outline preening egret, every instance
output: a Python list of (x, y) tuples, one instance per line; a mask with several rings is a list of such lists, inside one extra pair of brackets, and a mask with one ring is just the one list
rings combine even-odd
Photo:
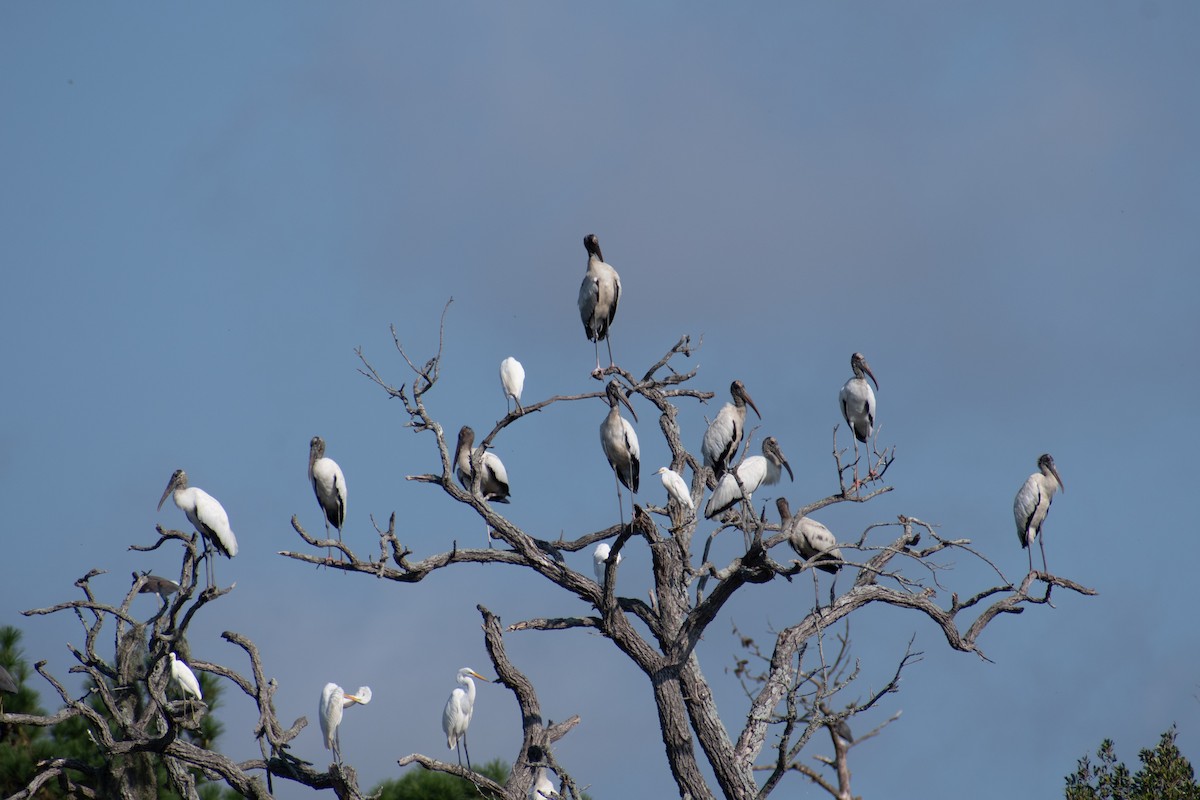
[(794, 475), (775, 438), (767, 437), (762, 444), (762, 455), (748, 457), (734, 469), (727, 472), (717, 484), (704, 511), (705, 516), (711, 519), (731, 508), (742, 499), (742, 494), (734, 477), (735, 472), (745, 489), (747, 500), (762, 485), (773, 485), (779, 482), (782, 467), (786, 469), (790, 480), (794, 480)]
[(557, 795), (552, 782), (547, 775), (547, 769), (544, 767), (539, 767), (537, 771), (535, 781), (531, 795), (532, 800), (551, 800)]
[[(480, 455), (482, 474), (480, 481), (480, 487), (485, 500), (501, 503), (509, 503), (509, 484), (506, 470), (499, 457), (489, 450), (484, 450)], [(457, 477), (465, 489), (471, 490), (473, 475), (471, 465), (472, 451), (475, 435), (473, 429), (464, 425), (459, 431), (456, 454)], [(479, 452), (482, 447), (474, 451)]]
[[(620, 415), (619, 406), (622, 402), (628, 409), (636, 422), (637, 417), (628, 399), (622, 391), (619, 383), (614, 379), (606, 387), (606, 398), (610, 406), (610, 410), (601, 425), (599, 430), (602, 447), (618, 481), (634, 493), (638, 492), (640, 469), (640, 448), (636, 434), (631, 424)], [(620, 513), (623, 523), (623, 511), (620, 484), (617, 488)]]
[[(856, 351), (851, 357), (851, 366), (854, 374), (844, 385), (840, 391), (839, 398), (842, 415), (855, 436), (855, 487), (859, 484), (857, 476), (858, 442), (867, 443), (872, 434), (876, 410), (875, 395), (864, 375), (869, 376), (878, 390), (878, 383), (864, 356)], [(868, 450), (868, 480), (876, 476), (870, 464), (870, 455)]]
[(342, 688), (331, 682), (325, 685), (322, 691), (319, 707), (319, 720), (325, 749), (332, 750), (336, 763), (341, 763), (339, 730), (344, 708), (356, 703), (364, 705), (370, 702), (372, 694), (369, 687), (362, 687), (354, 694), (346, 694)]
[(694, 512), (694, 504), (687, 485), (683, 478), (677, 473), (667, 467), (660, 467), (656, 472), (661, 475), (661, 481), (670, 498), (674, 500), (681, 511), (686, 510)]
[(840, 549), (836, 547), (836, 538), (826, 526), (806, 516), (792, 517), (787, 498), (778, 498), (776, 502), (781, 519), (783, 532), (787, 534), (789, 543), (795, 552), (806, 561), (814, 559), (813, 566), (830, 574), (836, 574), (842, 565), (843, 557)]
[[(342, 539), (342, 530), (346, 512), (347, 490), (344, 474), (336, 462), (325, 456), (325, 441), (319, 436), (313, 436), (310, 442), (310, 453), (308, 469), (308, 475), (316, 497), (325, 517), (326, 536), (328, 540), (330, 524), (337, 530), (339, 543)], [(327, 554), (327, 560), (331, 560), (331, 550)]]
[(205, 545), (204, 552), (207, 568), (209, 587), (215, 583), (215, 572), (209, 550), (213, 548), (229, 558), (234, 558), (238, 553), (238, 544), (224, 509), (216, 499), (197, 487), (189, 487), (185, 470), (177, 469), (172, 475), (158, 505), (159, 511), (169, 494), (173, 499), (174, 503), (186, 516), (203, 538)]
[[(178, 591), (180, 587), (178, 583), (156, 575), (146, 574), (144, 582), (139, 590), (139, 593), (151, 593), (158, 594), (162, 600), (166, 600), (167, 596)], [(135, 572), (132, 577), (135, 582), (143, 576)]]
[[(603, 586), (606, 567), (606, 563), (611, 551), (610, 545), (606, 542), (602, 542), (597, 544), (593, 552), (593, 565), (597, 583)], [(622, 559), (622, 554), (618, 553), (614, 563), (615, 565), (620, 563)]]
[(448, 748), (454, 750), (461, 740), (462, 748), (459, 752), (459, 766), (465, 751), (468, 769), (472, 769), (466, 739), (467, 730), (471, 721), (476, 693), (476, 688), (472, 677), (487, 682), (491, 682), (472, 669), (465, 667), (458, 671), (456, 679), (461, 688), (455, 688), (448, 699), (443, 713), (442, 726), (447, 738)]
[(1044, 454), (1037, 460), (1038, 471), (1029, 476), (1016, 495), (1013, 508), (1017, 531), (1022, 547), (1029, 549), (1029, 568), (1032, 573), (1032, 544), (1036, 539), (1042, 552), (1043, 562), (1043, 570), (1047, 572), (1043, 538), (1040, 534), (1054, 496), (1058, 489), (1066, 491), (1051, 454)]
[(190, 696), (198, 700), (203, 700), (199, 682), (196, 676), (187, 664), (178, 658), (172, 651), (169, 656), (172, 681), (186, 698)]
[(590, 234), (584, 237), (584, 244), (588, 254), (587, 270), (579, 291), (578, 304), (583, 326), (588, 339), (596, 343), (596, 367), (593, 374), (598, 376), (601, 372), (598, 351), (598, 340), (607, 340), (611, 366), (615, 366), (612, 355), (609, 329), (616, 312), (621, 290), (620, 278), (616, 270), (604, 262), (596, 234)]
[(707, 429), (704, 435), (701, 449), (704, 465), (713, 469), (714, 477), (719, 480), (727, 470), (730, 463), (735, 458), (743, 437), (748, 404), (761, 420), (760, 413), (741, 381), (734, 380), (730, 388), (732, 402), (724, 405)]
[(506, 398), (506, 412), (509, 398), (513, 400), (518, 411), (523, 410), (520, 403), (525, 377), (525, 371), (520, 362), (511, 356), (504, 359), (500, 364), (499, 373), (504, 394)]

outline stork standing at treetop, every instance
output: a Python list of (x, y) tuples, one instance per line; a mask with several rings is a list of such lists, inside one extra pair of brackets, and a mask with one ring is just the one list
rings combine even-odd
[(1029, 568), (1032, 573), (1032, 543), (1037, 540), (1043, 556), (1043, 571), (1047, 571), (1043, 537), (1040, 534), (1056, 491), (1060, 489), (1065, 492), (1065, 487), (1057, 471), (1054, 460), (1049, 453), (1040, 456), (1037, 463), (1038, 471), (1029, 476), (1016, 495), (1013, 508), (1018, 537), (1022, 547), (1029, 550)]
[(623, 403), (630, 411), (635, 421), (637, 417), (628, 398), (624, 395), (618, 382), (614, 379), (606, 386), (606, 397), (611, 409), (601, 424), (599, 431), (602, 448), (619, 484), (617, 486), (619, 509), (623, 525), (623, 510), (620, 484), (624, 485), (632, 492), (636, 494), (639, 486), (640, 466), (640, 449), (637, 436), (631, 424), (620, 415), (619, 406)]
[(175, 504), (186, 516), (203, 538), (205, 544), (203, 556), (206, 562), (208, 582), (210, 588), (215, 582), (215, 572), (210, 553), (213, 548), (227, 557), (232, 558), (238, 554), (238, 543), (230, 525), (227, 513), (217, 500), (197, 487), (189, 487), (187, 475), (183, 469), (176, 469), (172, 475), (158, 505), (159, 511), (167, 497), (171, 495)]
[[(313, 436), (310, 442), (310, 454), (308, 468), (308, 476), (325, 519), (326, 536), (328, 540), (330, 524), (337, 530), (339, 543), (342, 541), (342, 529), (346, 513), (347, 491), (344, 474), (336, 462), (325, 456), (325, 441), (319, 436)], [(331, 561), (331, 549), (327, 554), (327, 561)], [(343, 553), (339, 551), (341, 557)]]
[[(861, 484), (858, 478), (858, 442), (867, 443), (873, 433), (876, 410), (875, 396), (865, 376), (869, 376), (878, 390), (878, 383), (870, 367), (861, 353), (855, 352), (851, 357), (852, 377), (846, 381), (839, 394), (839, 401), (842, 414), (855, 438), (855, 489)], [(871, 455), (868, 447), (868, 480), (876, 477), (870, 461)]]
[(606, 340), (610, 359), (610, 366), (616, 366), (612, 356), (609, 329), (616, 312), (621, 290), (620, 278), (615, 268), (604, 262), (596, 234), (588, 234), (583, 241), (588, 254), (587, 269), (579, 290), (578, 303), (581, 319), (587, 338), (595, 343), (596, 365), (593, 375), (599, 377), (602, 372), (599, 361), (598, 340)]
[(715, 488), (705, 508), (705, 517), (710, 519), (733, 507), (743, 496), (738, 484), (739, 479), (744, 488), (746, 499), (750, 500), (753, 493), (762, 485), (773, 485), (779, 482), (782, 468), (787, 470), (790, 480), (794, 480), (794, 475), (775, 438), (767, 437), (762, 444), (762, 455), (748, 457), (735, 468), (726, 472)]

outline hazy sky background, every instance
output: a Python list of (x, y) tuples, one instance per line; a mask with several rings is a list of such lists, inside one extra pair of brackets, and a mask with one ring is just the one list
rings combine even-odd
[[(409, 433), (401, 407), (357, 373), (356, 346), (395, 384), (411, 378), (392, 346), (390, 324), (417, 360), (434, 354), (440, 310), (449, 297), (443, 378), (427, 402), (446, 430), (489, 429), (505, 410), (495, 370), (507, 354), (524, 361), (527, 400), (597, 389), (574, 302), (587, 259), (580, 239), (594, 231), (625, 285), (612, 339), (618, 363), (638, 375), (686, 332), (699, 341), (697, 386), (724, 394), (732, 378), (744, 380), (797, 477), (754, 499), (802, 504), (835, 490), (830, 436), (851, 351), (864, 351), (878, 378), (882, 441), (898, 448), (885, 499), (819, 516), (845, 541), (903, 512), (940, 525), (944, 535), (969, 538), (1013, 579), (1027, 567), (1012, 524), (1011, 499), (1041, 452), (1053, 452), (1065, 483), (1045, 530), (1050, 569), (1100, 591), (994, 621), (979, 643), (994, 663), (951, 651), (928, 620), (882, 607), (855, 616), (851, 634), (864, 670), (854, 698), (886, 682), (911, 635), (925, 656), (856, 731), (903, 710), (901, 720), (851, 753), (855, 793), (868, 797), (1055, 797), (1078, 758), (1111, 735), (1128, 761), (1176, 722), (1185, 754), (1200, 758), (1200, 641), (1195, 628), (1196, 518), (1192, 507), (1200, 248), (1200, 6), (1150, 0), (1140, 3), (625, 5), (600, 9), (576, 4), (230, 4), (222, 6), (6, 4), (0, 12), (0, 322), (6, 371), (0, 441), (4, 555), (0, 557), (0, 620), (23, 628), (26, 654), (65, 678), (80, 626), (68, 615), (28, 620), (18, 612), (78, 596), (71, 582), (95, 566), (100, 596), (118, 603), (134, 569), (178, 570), (178, 553), (127, 551), (155, 540), (154, 525), (188, 528), (179, 510), (154, 504), (177, 466), (226, 507), (243, 552), (216, 569), (236, 590), (198, 615), (189, 632), (195, 657), (247, 670), (244, 654), (218, 637), (234, 629), (259, 643), (283, 723), (310, 717), (292, 752), (325, 765), (314, 711), (324, 682), (373, 686), (373, 704), (347, 712), (341, 741), (365, 788), (401, 773), (395, 759), (415, 751), (447, 758), (439, 713), (461, 665), (490, 674), (475, 604), (513, 620), (589, 612), (525, 571), (460, 566), (411, 587), (324, 572), (275, 555), (302, 546), (288, 520), (322, 527), (305, 473), (309, 437), (322, 434), (350, 484), (346, 538), (363, 556), (376, 552), (372, 523), (396, 511), (402, 540), (422, 556), (484, 539), (477, 517), (404, 476), (437, 468), (432, 436)], [(536, 683), (548, 718), (583, 717), (556, 755), (595, 798), (673, 796), (647, 680), (599, 636), (574, 632), (510, 634), (509, 655)], [(607, 408), (601, 400), (558, 406), (510, 427), (495, 444), (510, 473), (514, 503), (504, 513), (539, 537), (577, 536), (614, 523), (613, 482), (595, 433)], [(699, 652), (734, 736), (747, 705), (728, 669), (737, 653), (731, 626), (760, 634), (791, 624), (811, 606), (809, 586), (780, 582), (747, 590), (711, 628)], [(473, 760), (512, 759), (520, 743), (518, 707), (505, 689), (482, 685), (470, 734)], [(240, 758), (256, 757), (253, 704), (226, 687), (221, 750)], [(649, 406), (642, 404), (643, 498), (663, 502), (655, 470), (668, 456)], [(995, 581), (987, 569), (957, 555), (938, 599), (970, 595)], [(634, 541), (619, 572), (620, 592), (645, 598), (649, 553)], [(681, 426), (694, 449), (717, 405), (681, 404)], [(783, 796), (821, 796), (792, 775)], [(134, 609), (149, 618), (156, 601), (140, 597)], [(829, 752), (823, 737), (801, 757)]]

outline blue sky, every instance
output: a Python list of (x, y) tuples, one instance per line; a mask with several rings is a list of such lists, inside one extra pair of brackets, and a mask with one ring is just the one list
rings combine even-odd
[[(403, 479), (437, 467), (431, 438), (408, 432), (398, 406), (357, 373), (356, 346), (397, 384), (410, 378), (391, 345), (391, 324), (415, 358), (433, 355), (441, 307), (450, 296), (443, 378), (428, 403), (444, 427), (487, 429), (504, 413), (496, 366), (508, 354), (525, 363), (527, 399), (595, 389), (574, 301), (586, 260), (580, 238), (595, 231), (625, 287), (612, 339), (618, 363), (639, 374), (685, 332), (702, 339), (697, 385), (720, 392), (741, 378), (797, 473), (781, 490), (796, 506), (834, 490), (829, 440), (851, 351), (864, 351), (878, 377), (882, 440), (897, 447), (891, 496), (821, 517), (844, 541), (903, 512), (970, 539), (1012, 577), (1027, 563), (1012, 529), (1011, 498), (1042, 452), (1053, 452), (1066, 485), (1045, 530), (1051, 569), (1101, 592), (996, 621), (980, 642), (993, 664), (947, 650), (932, 624), (886, 609), (870, 609), (850, 630), (864, 669), (859, 697), (885, 682), (911, 635), (926, 656), (857, 731), (902, 710), (900, 721), (853, 752), (854, 792), (870, 797), (1053, 797), (1077, 758), (1111, 735), (1127, 760), (1174, 721), (1185, 753), (1200, 756), (1199, 650), (1189, 589), (1200, 548), (1189, 498), (1196, 374), (1200, 188), (1199, 9), (1152, 0), (1136, 4), (792, 4), (663, 6), (296, 4), (208, 7), (9, 4), (0, 13), (0, 257), (5, 265), (0, 310), (7, 378), (0, 446), (7, 554), (0, 563), (0, 618), (25, 630), (25, 651), (64, 677), (80, 630), (67, 616), (26, 620), (18, 612), (72, 597), (72, 581), (94, 566), (110, 571), (93, 585), (115, 602), (134, 568), (170, 573), (175, 556), (126, 550), (153, 541), (155, 524), (186, 528), (182, 513), (153, 507), (175, 467), (225, 504), (243, 552), (217, 569), (237, 590), (196, 618), (189, 641), (198, 658), (247, 667), (218, 634), (232, 628), (259, 643), (284, 722), (314, 713), (325, 681), (374, 687), (373, 704), (347, 712), (341, 742), (366, 786), (401, 773), (394, 760), (414, 750), (444, 757), (439, 712), (459, 666), (490, 672), (474, 605), (484, 603), (507, 621), (588, 610), (516, 570), (459, 567), (409, 587), (318, 571), (274, 555), (300, 545), (288, 520), (321, 525), (305, 472), (309, 437), (322, 434), (350, 484), (347, 540), (372, 553), (372, 525), (396, 511), (403, 540), (420, 554), (482, 541), (482, 524), (432, 489)], [(583, 716), (557, 756), (595, 797), (672, 795), (646, 680), (597, 636), (512, 634), (508, 652), (538, 685), (547, 717)], [(612, 478), (595, 439), (605, 408), (599, 399), (524, 419), (496, 442), (513, 482), (509, 517), (539, 536), (578, 535), (613, 523)], [(726, 670), (736, 653), (730, 625), (757, 632), (786, 625), (807, 608), (807, 590), (781, 583), (745, 593), (711, 629), (700, 651), (730, 729), (740, 729), (746, 704)], [(482, 686), (471, 731), (473, 759), (512, 758), (521, 741), (516, 704), (503, 689)], [(241, 758), (255, 755), (252, 706), (228, 690), (222, 749)], [(648, 413), (640, 424), (648, 500), (663, 501), (653, 470), (667, 457)], [(621, 568), (621, 591), (644, 597), (648, 553), (631, 547)], [(959, 557), (946, 589), (971, 595), (990, 575)], [(709, 407), (683, 405), (680, 423), (697, 450)], [(325, 763), (315, 723), (296, 740), (296, 754)], [(785, 795), (818, 796), (791, 777)]]

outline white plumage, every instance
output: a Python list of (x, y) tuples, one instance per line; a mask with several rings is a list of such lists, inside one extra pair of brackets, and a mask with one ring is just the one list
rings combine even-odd
[[(466, 742), (466, 734), (471, 721), (476, 694), (476, 688), (472, 677), (486, 682), (490, 682), (471, 668), (464, 667), (458, 671), (456, 679), (461, 688), (456, 688), (451, 692), (444, 709), (442, 723), (443, 730), (446, 735), (449, 749), (456, 749), (461, 740), (466, 755), (468, 768), (470, 768), (469, 752)], [(462, 754), (460, 751), (459, 762), (461, 767)]]
[(792, 517), (787, 498), (780, 498), (776, 501), (782, 523), (782, 530), (788, 537), (789, 544), (798, 555), (806, 561), (816, 558), (813, 564), (816, 568), (835, 575), (840, 568), (843, 557), (840, 549), (836, 547), (836, 539), (830, 530), (821, 523), (806, 516)]
[[(603, 586), (606, 567), (606, 563), (611, 551), (610, 545), (606, 542), (602, 542), (597, 544), (593, 552), (593, 565), (597, 583)], [(618, 565), (622, 559), (622, 554), (618, 553), (613, 565)]]
[(725, 404), (705, 431), (701, 449), (704, 465), (713, 469), (715, 478), (720, 479), (736, 455), (744, 435), (747, 403), (761, 420), (761, 415), (741, 381), (735, 381), (731, 385), (732, 402)]
[(598, 353), (598, 341), (607, 340), (611, 366), (613, 362), (609, 328), (615, 316), (621, 290), (621, 281), (616, 269), (604, 262), (596, 235), (590, 234), (584, 237), (584, 244), (589, 256), (585, 276), (579, 289), (578, 306), (587, 339), (596, 343), (596, 374), (601, 372)]
[(537, 771), (535, 781), (531, 795), (532, 800), (551, 800), (557, 795), (552, 782), (549, 778), (545, 767), (539, 767)]
[(762, 444), (762, 455), (747, 458), (733, 470), (726, 473), (718, 483), (705, 508), (705, 516), (710, 519), (727, 510), (742, 499), (742, 494), (734, 477), (735, 472), (745, 489), (748, 500), (761, 485), (774, 485), (780, 480), (781, 468), (786, 468), (790, 479), (794, 481), (794, 476), (774, 437), (767, 437)]
[(1043, 454), (1038, 461), (1038, 471), (1029, 476), (1016, 495), (1013, 508), (1019, 541), (1023, 548), (1029, 548), (1029, 568), (1032, 573), (1032, 554), (1031, 547), (1036, 539), (1041, 549), (1043, 558), (1043, 570), (1047, 569), (1046, 565), (1043, 540), (1040, 533), (1057, 490), (1065, 488), (1058, 473), (1051, 454)]
[(341, 762), (339, 729), (344, 708), (356, 703), (364, 705), (370, 702), (372, 695), (370, 687), (361, 687), (354, 695), (346, 694), (338, 684), (330, 682), (323, 687), (319, 705), (319, 719), (325, 749), (332, 750), (336, 761)]
[(327, 539), (330, 525), (337, 530), (340, 543), (345, 518), (347, 499), (347, 490), (344, 474), (336, 462), (325, 456), (325, 441), (319, 436), (314, 436), (310, 441), (310, 455), (308, 469), (308, 476), (319, 504), (325, 518)]
[(661, 475), (661, 481), (670, 498), (674, 499), (680, 508), (684, 508), (694, 511), (694, 504), (687, 485), (683, 478), (677, 473), (667, 467), (660, 467), (656, 472)]
[(199, 682), (196, 676), (187, 664), (178, 658), (172, 651), (169, 656), (172, 681), (184, 696), (202, 700), (202, 694)]
[(640, 472), (640, 448), (636, 434), (631, 424), (620, 415), (619, 404), (624, 402), (636, 421), (636, 414), (617, 381), (613, 380), (608, 384), (606, 392), (610, 410), (600, 427), (600, 437), (603, 450), (618, 479), (634, 493), (638, 492)]
[(842, 414), (857, 440), (866, 444), (872, 434), (876, 409), (875, 395), (865, 376), (869, 376), (878, 389), (877, 381), (863, 354), (855, 352), (851, 357), (851, 366), (854, 374), (844, 385), (838, 395)]
[[(484, 450), (480, 456), (481, 470), (480, 487), (485, 500), (501, 503), (509, 503), (509, 484), (506, 470), (499, 457), (489, 450)], [(475, 433), (469, 426), (463, 426), (459, 432), (456, 453), (457, 478), (466, 490), (471, 491), (473, 473), (471, 468), (472, 448), (474, 443)]]
[(159, 511), (169, 494), (175, 503), (202, 536), (205, 543), (205, 555), (208, 566), (209, 586), (214, 582), (214, 572), (209, 553), (210, 545), (230, 559), (238, 555), (238, 542), (230, 526), (227, 513), (217, 500), (197, 487), (189, 487), (185, 470), (177, 469), (172, 475), (158, 505)]
[(506, 411), (509, 398), (513, 400), (518, 411), (522, 410), (520, 402), (525, 378), (525, 372), (521, 363), (511, 356), (504, 359), (500, 364), (499, 373), (504, 394), (506, 398)]

